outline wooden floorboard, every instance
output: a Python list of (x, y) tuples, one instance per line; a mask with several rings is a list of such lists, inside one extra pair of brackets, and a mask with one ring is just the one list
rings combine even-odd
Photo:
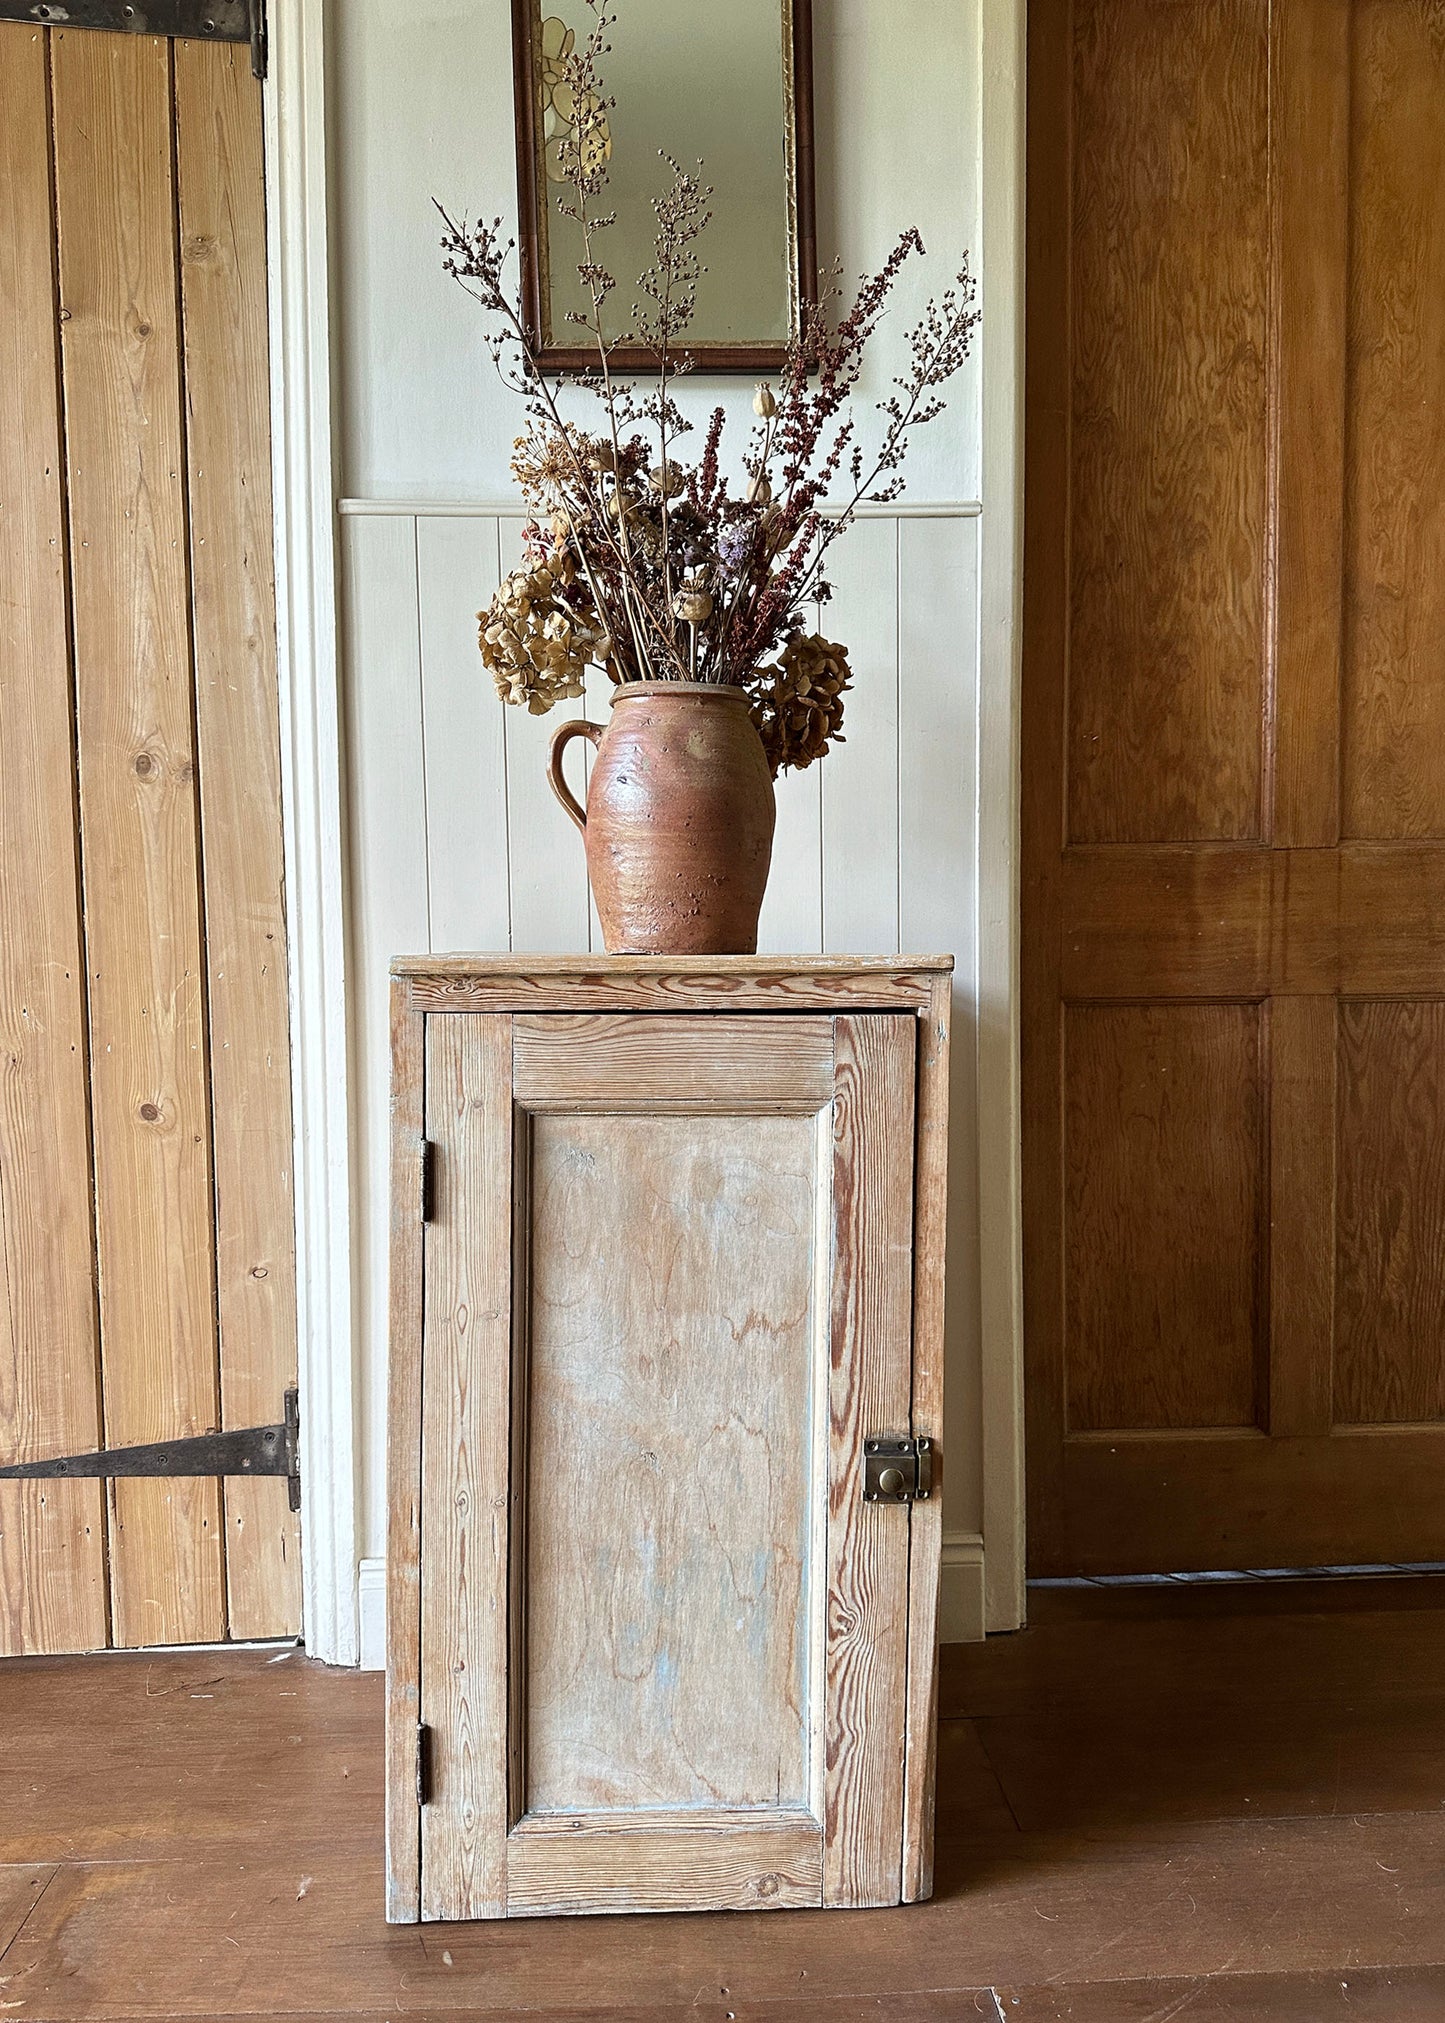
[(0, 1962), (55, 1873), (53, 1865), (34, 1864), (0, 1865)]
[(1089, 1987), (1007, 1987), (997, 1990), (998, 2007), (1007, 2023), (1171, 2023), (1177, 2018), (1184, 2023), (1323, 2023), (1335, 2017), (1357, 2023), (1437, 2023), (1445, 2013), (1445, 1967), (1418, 1970), (1374, 1969), (1301, 1976), (1249, 1975), (1099, 1984)]
[(1039, 1607), (1036, 1629), (946, 1654), (936, 1898), (896, 1911), (794, 1912), (387, 1928), (382, 1917), (380, 1677), (324, 1671), (298, 1654), (263, 1651), (23, 1660), (0, 1666), (0, 2016), (94, 2023), (190, 2018), (278, 2023), (528, 2017), (658, 2023), (676, 2016), (792, 2023), (877, 2017), (900, 2023), (983, 2017), (1007, 2023), (1239, 2023), (1353, 2016), (1400, 2023), (1445, 2016), (1445, 1632), (1445, 1588), (1409, 1604), (1347, 1612), (1302, 1595), (1228, 1612), (1217, 1595), (1195, 1612)]

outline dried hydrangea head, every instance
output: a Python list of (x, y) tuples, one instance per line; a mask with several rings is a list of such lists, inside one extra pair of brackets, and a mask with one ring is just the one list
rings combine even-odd
[(560, 549), (550, 559), (535, 566), (516, 569), (500, 585), (489, 607), (479, 615), (479, 643), (484, 664), (492, 674), (499, 696), (506, 702), (526, 705), (530, 713), (542, 714), (561, 698), (582, 696), (585, 665), (598, 649), (599, 635), (573, 611), (557, 601), (557, 593), (570, 585), (576, 573), (569, 554)]
[(750, 711), (774, 777), (785, 768), (800, 770), (825, 754), (833, 742), (842, 742), (843, 695), (852, 682), (846, 648), (816, 635), (795, 634), (787, 643), (776, 666), (759, 670), (760, 692), (756, 693)]

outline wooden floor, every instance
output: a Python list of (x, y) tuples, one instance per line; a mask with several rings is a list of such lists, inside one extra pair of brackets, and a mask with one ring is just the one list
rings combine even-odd
[(1445, 1581), (1405, 1579), (1314, 1585), (1042, 1592), (1028, 1633), (945, 1652), (937, 1898), (897, 1912), (752, 1914), (388, 1929), (381, 1919), (381, 1679), (326, 1671), (294, 1653), (242, 1652), (15, 1661), (0, 1666), (0, 2018), (398, 2018), (602, 2017), (656, 2023), (673, 2016), (796, 2023), (984, 2017), (1009, 2023), (1240, 2023), (1256, 2018), (1414, 2023), (1445, 2018)]

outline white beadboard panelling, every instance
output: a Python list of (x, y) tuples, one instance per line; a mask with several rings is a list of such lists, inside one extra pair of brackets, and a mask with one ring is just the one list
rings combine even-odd
[(496, 520), (424, 518), (415, 523), (426, 797), (425, 841), (428, 868), (430, 947), (438, 951), (501, 950), (510, 947), (509, 883), (503, 872), (508, 860), (504, 709), (478, 650), (476, 613), (488, 602), (499, 579), (498, 528)]
[(915, 519), (897, 522), (897, 647), (899, 668), (897, 765), (899, 924), (902, 947), (922, 951), (929, 936), (946, 932), (946, 945), (957, 955), (959, 987), (971, 993), (974, 908), (971, 877), (959, 873), (971, 869), (976, 793), (975, 728), (977, 701), (977, 521)]
[(875, 518), (853, 524), (825, 556), (825, 575), (834, 587), (834, 597), (823, 605), (817, 629), (847, 646), (854, 680), (844, 699), (843, 739), (822, 763), (823, 932), (826, 951), (891, 954), (899, 949), (898, 874), (899, 594), (897, 521)]
[[(590, 905), (582, 838), (552, 792), (547, 776), (548, 746), (552, 734), (572, 716), (585, 714), (580, 702), (560, 705), (544, 716), (534, 716), (519, 707), (507, 707), (505, 722), (512, 948), (526, 952), (577, 952), (589, 949)], [(580, 800), (585, 774), (583, 757), (574, 741), (567, 754), (567, 777)]]
[(775, 781), (776, 821), (769, 879), (759, 923), (758, 951), (770, 954), (815, 954), (823, 951), (821, 767), (816, 763), (801, 772), (786, 772)]
[[(946, 1422), (955, 1427), (977, 1425), (980, 1408), (977, 1293), (977, 1231), (975, 949), (976, 734), (978, 675), (978, 524), (975, 520), (899, 522), (898, 585), (900, 685), (898, 866), (901, 946), (912, 950), (937, 947), (955, 952), (950, 1104), (950, 1207), (946, 1263)], [(945, 1524), (976, 1523), (982, 1499), (982, 1457), (976, 1441), (952, 1443)]]
[(346, 613), (344, 674), (349, 782), (350, 1001), (353, 1025), (356, 1128), (353, 1143), (360, 1322), (365, 1347), (360, 1434), (368, 1484), (384, 1484), (387, 1258), (387, 1158), (389, 1107), (389, 964), (396, 955), (429, 947), (425, 781), (415, 529), (411, 518), (358, 520), (347, 523), (343, 557)]

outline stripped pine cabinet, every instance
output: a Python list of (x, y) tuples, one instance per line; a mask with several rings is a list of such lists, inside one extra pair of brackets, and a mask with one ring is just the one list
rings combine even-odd
[(388, 1707), (388, 1916), (399, 1921), (611, 1911), (881, 1905), (923, 1898), (931, 1887), (936, 1608), (941, 1530), (942, 1258), (950, 959), (418, 957), (393, 968), (394, 1169)]

